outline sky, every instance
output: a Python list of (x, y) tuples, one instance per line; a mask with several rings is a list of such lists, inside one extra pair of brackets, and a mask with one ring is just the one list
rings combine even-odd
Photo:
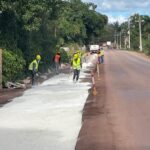
[(116, 21), (117, 21), (121, 23), (127, 20), (128, 17), (136, 13), (138, 13), (142, 15), (150, 15), (150, 0), (81, 0), (84, 2), (91, 2), (97, 5), (97, 11), (108, 16), (110, 24)]

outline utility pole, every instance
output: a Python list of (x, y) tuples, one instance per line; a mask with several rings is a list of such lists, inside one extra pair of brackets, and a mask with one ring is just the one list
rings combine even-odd
[(128, 24), (128, 29), (129, 29), (128, 33), (129, 37), (128, 36), (129, 40), (128, 38), (129, 47), (128, 47), (130, 50), (131, 46), (131, 28), (130, 23), (130, 19), (129, 17)]
[(141, 21), (142, 23), (141, 18), (139, 14), (139, 36), (140, 48), (139, 46), (141, 53), (143, 51), (142, 42), (142, 36), (141, 25)]
[(116, 44), (116, 30), (114, 36), (115, 42), (115, 46)]
[(121, 39), (122, 41), (121, 36), (121, 30), (120, 33), (120, 49), (122, 48)]
[(118, 50), (119, 41), (119, 37), (118, 33), (116, 34), (117, 38), (117, 48)]
[(141, 16), (139, 15), (138, 21), (135, 21), (139, 23), (139, 48), (141, 52), (143, 51), (142, 40), (142, 32), (141, 25), (143, 21), (144, 23), (144, 20), (141, 20)]
[(2, 87), (2, 49), (0, 49), (0, 90)]
[(126, 50), (126, 36), (124, 36), (124, 47)]

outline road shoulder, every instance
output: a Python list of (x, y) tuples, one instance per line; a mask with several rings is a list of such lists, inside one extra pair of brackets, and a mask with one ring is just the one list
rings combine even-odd
[(113, 134), (112, 130), (111, 125), (108, 119), (108, 113), (106, 107), (106, 99), (105, 97), (106, 93), (104, 69), (104, 65), (101, 65), (100, 68), (100, 79), (98, 78), (97, 73), (94, 74), (96, 85), (97, 96), (96, 94), (94, 97), (92, 88), (89, 92), (90, 93), (86, 102), (85, 107), (84, 105), (83, 116), (82, 120), (83, 122), (82, 127), (79, 134), (78, 140), (76, 146), (75, 150), (111, 150), (115, 149), (113, 139)]

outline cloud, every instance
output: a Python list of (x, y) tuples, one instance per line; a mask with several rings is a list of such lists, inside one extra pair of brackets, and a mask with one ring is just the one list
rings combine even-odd
[(138, 13), (142, 15), (150, 15), (150, 0), (81, 0), (84, 2), (91, 2), (96, 4), (97, 6), (97, 11), (104, 14), (108, 16), (109, 20), (109, 22), (113, 22), (119, 20), (117, 21), (121, 22), (127, 19), (124, 18), (127, 18), (132, 15), (136, 13)]
[(111, 5), (109, 3), (103, 2), (102, 1), (102, 6), (107, 9), (111, 9)]
[(121, 16), (121, 15), (116, 17), (110, 16), (108, 14), (109, 22), (110, 23), (119, 22), (119, 24), (123, 23), (123, 22), (127, 21), (127, 18), (123, 16)]
[(102, 11), (103, 12), (117, 12), (120, 11), (118, 12), (122, 11), (120, 12), (127, 11), (132, 11), (140, 9), (141, 10), (145, 10), (145, 9), (150, 11), (149, 9), (150, 7), (150, 0), (81, 0), (84, 2), (92, 2), (96, 4), (97, 4), (98, 8), (98, 10)]

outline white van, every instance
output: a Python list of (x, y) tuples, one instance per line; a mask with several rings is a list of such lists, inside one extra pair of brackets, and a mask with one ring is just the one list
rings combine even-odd
[(100, 46), (98, 45), (90, 45), (90, 52), (93, 53), (97, 53), (100, 48)]

